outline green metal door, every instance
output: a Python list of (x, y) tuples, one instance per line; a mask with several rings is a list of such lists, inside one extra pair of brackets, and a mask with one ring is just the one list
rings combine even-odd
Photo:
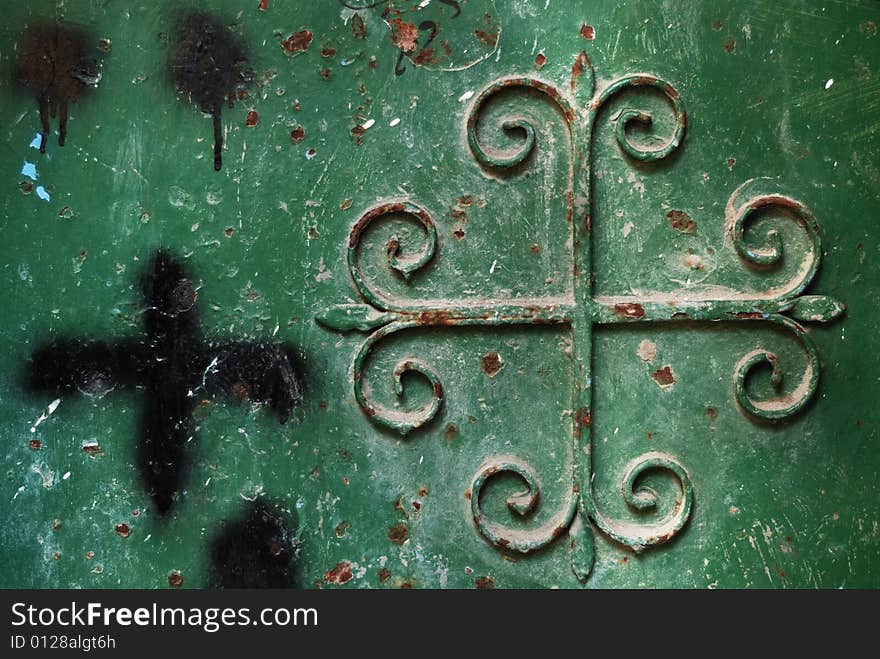
[(375, 588), (648, 587), (877, 587), (880, 583), (877, 285), (880, 166), (880, 13), (877, 2), (759, 1), (367, 0), (59, 3), (9, 3), (2, 28), (2, 261), (5, 301), (0, 344), (3, 478), (2, 587), (161, 587), (254, 586)]

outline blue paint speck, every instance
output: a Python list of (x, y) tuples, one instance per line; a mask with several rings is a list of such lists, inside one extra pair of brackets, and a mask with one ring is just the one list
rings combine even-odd
[(25, 161), (21, 171), (21, 174), (30, 178), (35, 181), (38, 177), (38, 175), (35, 164)]
[(48, 202), (50, 201), (50, 196), (43, 186), (37, 186), (36, 191), (37, 196), (42, 199)]
[(30, 143), (29, 146), (32, 148), (39, 149), (41, 145), (42, 139), (41, 134), (37, 133), (34, 138)]

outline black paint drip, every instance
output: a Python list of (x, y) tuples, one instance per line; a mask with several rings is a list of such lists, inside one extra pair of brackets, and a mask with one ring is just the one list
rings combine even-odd
[(245, 90), (253, 80), (253, 73), (249, 66), (242, 43), (227, 29), (211, 17), (201, 13), (192, 13), (179, 18), (176, 28), (176, 48), (171, 64), (173, 80), (178, 91), (184, 93), (204, 112), (212, 115), (214, 132), (214, 169), (220, 171), (222, 164), (221, 152), (223, 143), (221, 117), (221, 112), (225, 101), (231, 109), (239, 93)]
[(302, 403), (304, 391), (304, 370), (298, 353), (289, 345), (246, 342), (215, 344), (204, 342), (195, 305), (196, 292), (184, 268), (165, 251), (159, 250), (153, 256), (141, 282), (144, 304), (145, 338), (124, 340), (116, 343), (88, 342), (78, 339), (57, 341), (38, 350), (32, 359), (28, 385), (33, 390), (63, 393), (77, 390), (87, 395), (102, 396), (117, 386), (135, 387), (144, 396), (137, 450), (138, 462), (144, 484), (160, 514), (169, 512), (184, 483), (189, 464), (186, 448), (192, 438), (191, 415), (197, 403), (204, 395), (229, 394), (238, 399), (266, 403), (277, 412), (282, 425), (287, 421), (293, 409)]
[(53, 22), (43, 22), (28, 27), (21, 38), (19, 54), (16, 66), (16, 80), (38, 100), (41, 128), (40, 152), (45, 153), (49, 130), (49, 117), (55, 118), (60, 111), (59, 128), (59, 145), (64, 146), (67, 132), (68, 104), (76, 101), (88, 85), (96, 85), (100, 77), (100, 66), (96, 59), (88, 57), (90, 38), (81, 30), (68, 24)]
[(294, 535), (296, 526), (277, 504), (255, 502), (249, 505), (244, 516), (236, 521), (228, 522), (212, 541), (211, 550), (211, 571), (209, 575), (209, 588), (297, 588), (295, 571), (298, 542)]

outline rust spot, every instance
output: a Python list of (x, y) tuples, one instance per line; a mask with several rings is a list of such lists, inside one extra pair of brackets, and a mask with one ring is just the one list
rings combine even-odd
[(538, 53), (535, 59), (535, 68), (540, 71), (544, 66), (546, 64), (547, 58), (544, 53)]
[(628, 555), (621, 558), (621, 564), (625, 564), (628, 563), (629, 559)]
[(583, 429), (591, 427), (591, 413), (589, 408), (585, 408), (581, 407), (577, 412), (575, 416), (575, 437), (579, 439), (581, 438)]
[(671, 366), (667, 365), (653, 372), (651, 376), (660, 387), (669, 387), (675, 383), (675, 378)]
[(234, 233), (234, 229), (232, 227), (228, 227), (224, 229), (224, 234), (226, 238), (230, 238), (232, 237)]
[(296, 144), (302, 142), (305, 136), (304, 130), (301, 125), (298, 125), (291, 131), (290, 136), (292, 143)]
[(183, 579), (182, 575), (179, 571), (175, 570), (168, 575), (168, 581), (169, 585), (175, 588), (179, 588), (183, 583)]
[(498, 32), (489, 32), (479, 29), (475, 29), (474, 33), (478, 40), (487, 45), (493, 47), (497, 44), (498, 38)]
[(394, 506), (395, 510), (399, 511), (403, 516), (403, 517), (408, 519), (408, 515), (405, 509), (402, 504), (403, 495), (400, 495), (395, 501)]
[(399, 18), (396, 18), (391, 21), (391, 40), (394, 45), (405, 53), (411, 52), (415, 50), (419, 32), (416, 26)]
[(255, 127), (259, 122), (259, 114), (255, 111), (252, 110), (247, 112), (246, 119), (246, 127)]
[(627, 318), (640, 319), (645, 316), (645, 311), (643, 305), (636, 303), (620, 303), (614, 305), (614, 311), (616, 316)]
[(443, 398), (443, 393), (442, 384), (439, 382), (435, 382), (433, 385), (433, 389), (435, 397), (439, 398)]
[(133, 518), (134, 517), (138, 517), (140, 515), (140, 511), (139, 509), (135, 509), (132, 513)]
[(355, 39), (365, 39), (368, 33), (364, 20), (357, 12), (352, 15), (352, 21), (351, 25), (352, 35)]
[(481, 366), (483, 371), (490, 377), (495, 377), (503, 367), (503, 362), (500, 356), (496, 352), (492, 351), (485, 354), (481, 360)]
[(471, 500), (472, 496), (472, 493), (470, 489), (467, 489), (464, 495), (467, 500)]
[(760, 320), (764, 318), (764, 315), (760, 312), (739, 312), (735, 314), (737, 318), (746, 320), (751, 319), (756, 320)]
[(419, 323), (426, 325), (446, 325), (450, 324), (449, 315), (447, 311), (430, 311), (428, 312), (423, 312), (419, 314)]
[(336, 49), (326, 45), (322, 47), (321, 56), (325, 58), (333, 58), (336, 54)]
[(453, 231), (453, 236), (460, 240), (465, 238), (465, 234), (464, 230), (460, 229), (456, 229), (458, 230)]
[(646, 435), (646, 439), (650, 441), (653, 440), (653, 436), (654, 436), (653, 432), (647, 432)]
[(290, 35), (288, 38), (281, 42), (281, 47), (284, 52), (290, 54), (305, 51), (309, 46), (313, 37), (313, 33), (307, 29)]
[(728, 166), (731, 171), (736, 164), (736, 159), (731, 157), (727, 161)]
[(586, 39), (591, 41), (595, 39), (595, 31), (594, 27), (586, 24), (582, 24), (580, 31), (581, 36)]
[(717, 31), (721, 30), (723, 26), (723, 22), (719, 19), (718, 19), (713, 22), (712, 26), (713, 30)]
[(260, 0), (260, 2), (257, 8), (261, 11), (266, 11), (268, 7), (268, 1), (270, 0)]
[(238, 382), (232, 385), (232, 393), (235, 398), (240, 401), (245, 401), (248, 397), (248, 390), (246, 384)]
[(530, 251), (535, 254), (541, 253), (541, 249), (540, 245), (534, 243), (529, 246)]
[(430, 63), (434, 61), (434, 57), (436, 53), (435, 48), (428, 47), (420, 50), (417, 55), (413, 58), (413, 62), (417, 65), (422, 65)]
[(587, 67), (590, 66), (590, 61), (585, 51), (582, 51), (577, 57), (572, 67), (571, 86), (571, 91), (575, 92), (579, 79)]
[(689, 314), (685, 312), (676, 312), (672, 314), (672, 319), (683, 320), (689, 320), (690, 318)]
[(388, 535), (390, 541), (394, 544), (399, 546), (404, 544), (409, 539), (409, 533), (408, 526), (403, 521), (390, 529)]
[(466, 212), (460, 209), (454, 207), (450, 212), (450, 217), (455, 221), (462, 223), (467, 223), (467, 216)]
[(352, 205), (352, 200), (350, 199), (345, 199), (341, 202), (340, 207), (340, 209), (344, 211), (349, 209)]
[(355, 140), (357, 145), (361, 145), (363, 142), (363, 135), (365, 134), (366, 130), (362, 125), (358, 124), (351, 129), (351, 134)]
[(346, 520), (342, 520), (335, 528), (335, 534), (338, 539), (344, 537), (347, 531), (351, 526), (350, 522)]
[(93, 441), (93, 442), (83, 444), (82, 449), (85, 452), (91, 455), (95, 455), (101, 452), (101, 448), (97, 442)]
[(878, 30), (876, 22), (872, 20), (864, 20), (860, 25), (860, 31), (866, 36), (870, 38), (875, 36)]
[(400, 583), (399, 588), (400, 589), (412, 589), (413, 587), (412, 583), (409, 581), (404, 581)]
[(413, 501), (412, 504), (413, 509), (415, 512), (419, 512), (422, 504), (416, 501)]
[(320, 77), (325, 80), (329, 80), (330, 76), (331, 78), (331, 73), (330, 69), (326, 67), (322, 67), (319, 72)]
[(475, 579), (475, 585), (477, 589), (486, 590), (490, 590), (495, 588), (495, 581), (494, 577), (490, 576), (480, 576)]
[(672, 228), (682, 233), (691, 234), (695, 233), (696, 224), (686, 212), (679, 210), (670, 210), (667, 214), (667, 218), (669, 221)]
[(725, 41), (724, 45), (724, 49), (727, 53), (731, 53), (735, 50), (736, 46), (736, 41), (734, 38), (730, 38)]
[(42, 447), (42, 443), (40, 439), (34, 439), (30, 440), (29, 445), (31, 449), (38, 450)]
[(417, 492), (417, 495), (422, 498), (428, 495), (429, 491), (428, 487), (423, 485), (424, 486), (420, 486)]
[(94, 551), (90, 551), (85, 554), (86, 559), (90, 560), (95, 556)]
[(353, 576), (350, 563), (342, 561), (338, 563), (330, 570), (323, 575), (324, 582), (330, 584), (342, 585), (351, 580)]
[(706, 414), (709, 419), (714, 421), (717, 417), (717, 410), (713, 407), (710, 406), (706, 408)]
[(474, 199), (472, 194), (467, 194), (458, 198), (457, 201), (458, 205), (464, 207), (470, 207), (473, 203)]
[(378, 576), (380, 583), (384, 583), (391, 576), (391, 572), (388, 568), (382, 567), (378, 572)]
[(449, 423), (445, 429), (445, 436), (448, 441), (454, 439), (458, 431), (457, 426), (453, 423)]
[(131, 530), (127, 524), (123, 523), (119, 523), (115, 525), (115, 530), (118, 535), (123, 538), (129, 537)]

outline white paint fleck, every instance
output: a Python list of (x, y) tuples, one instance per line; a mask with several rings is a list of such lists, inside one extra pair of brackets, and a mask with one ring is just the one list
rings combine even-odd
[(825, 83), (825, 90), (827, 90), (831, 88), (831, 87), (834, 83), (834, 79), (832, 78)]
[(400, 122), (401, 121), (400, 118), (393, 118), (389, 124), (390, 127), (394, 127), (398, 125)]
[(622, 228), (621, 233), (624, 238), (628, 237), (635, 226), (633, 222), (629, 221), (624, 224)]
[(494, 274), (495, 269), (497, 265), (497, 259), (495, 259), (490, 267), (489, 272), (489, 274)]
[(53, 414), (59, 405), (62, 399), (55, 399), (48, 405), (46, 409), (43, 413), (35, 422), (30, 430), (31, 434), (36, 432), (36, 428), (52, 414)]
[(370, 119), (363, 123), (362, 127), (365, 131), (366, 130), (372, 127), (375, 123), (375, 119), (370, 118), (372, 119)]
[(460, 102), (464, 102), (468, 100), (473, 97), (474, 93), (473, 91), (467, 91), (460, 96), (458, 100)]
[(637, 356), (642, 360), (646, 362), (650, 362), (656, 359), (658, 350), (657, 349), (657, 345), (652, 341), (645, 339), (639, 345), (637, 351)]
[(62, 480), (67, 480), (71, 476), (71, 472), (69, 471), (68, 471), (64, 473), (62, 477)]

